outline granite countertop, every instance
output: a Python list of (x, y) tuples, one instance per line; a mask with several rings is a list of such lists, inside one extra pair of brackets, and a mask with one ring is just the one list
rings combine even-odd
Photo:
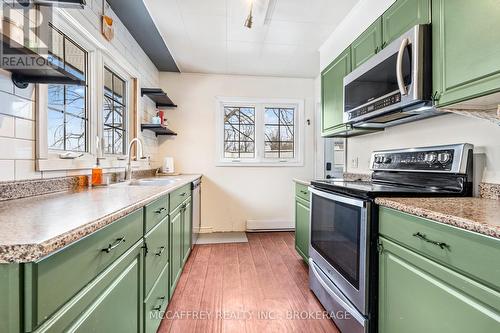
[(100, 229), (118, 219), (153, 201), (159, 197), (191, 182), (201, 177), (201, 175), (181, 175), (173, 177), (156, 177), (160, 179), (171, 178), (177, 181), (167, 186), (131, 186), (121, 183), (99, 188), (85, 189), (69, 192), (58, 193), (0, 202), (0, 263), (14, 262), (19, 263), (36, 261)]
[(311, 180), (307, 180), (303, 179), (293, 178), (293, 181), (296, 183), (301, 184), (307, 186), (309, 186), (311, 184)]
[(481, 198), (377, 198), (376, 203), (380, 205), (439, 222), (500, 239), (500, 200), (487, 199)]

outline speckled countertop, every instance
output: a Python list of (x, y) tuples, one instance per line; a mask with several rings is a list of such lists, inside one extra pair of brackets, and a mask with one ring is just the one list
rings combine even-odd
[(301, 179), (295, 178), (292, 180), (296, 183), (301, 184), (307, 186), (309, 186), (311, 182), (311, 180)]
[(477, 198), (377, 198), (376, 203), (380, 205), (439, 222), (500, 239), (500, 200)]
[(58, 193), (7, 201), (0, 203), (0, 263), (15, 262), (19, 263), (36, 261), (100, 229), (118, 219), (136, 210), (161, 196), (189, 183), (202, 175), (181, 175), (173, 177), (157, 177), (162, 179), (169, 178), (177, 180), (174, 184), (163, 186), (130, 186), (126, 184), (116, 184), (101, 188), (83, 189), (78, 191)]

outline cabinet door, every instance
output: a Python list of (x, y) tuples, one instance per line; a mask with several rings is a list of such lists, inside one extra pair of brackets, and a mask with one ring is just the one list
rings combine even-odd
[(338, 126), (343, 126), (344, 92), (343, 79), (351, 70), (351, 65), (350, 48), (348, 48), (323, 71), (321, 79), (322, 89), (322, 135), (325, 136), (331, 135)]
[(192, 222), (192, 205), (190, 200), (185, 205), (182, 222), (183, 222), (183, 264), (186, 262), (189, 256), (191, 250), (192, 232), (191, 234)]
[(182, 257), (182, 216), (181, 209), (179, 208), (175, 211), (174, 211), (170, 218), (170, 284), (170, 297), (172, 297), (174, 291), (181, 273)]
[(433, 86), (437, 93), (439, 107), (483, 95), (500, 90), (500, 47), (499, 38), (498, 25), (500, 21), (500, 2), (496, 0), (482, 0), (478, 1), (460, 0), (434, 0), (432, 6), (433, 36)]
[(383, 47), (398, 38), (404, 33), (409, 30), (414, 26), (420, 24), (427, 24), (431, 23), (431, 0), (398, 0), (382, 15), (383, 35)]
[(295, 247), (297, 251), (303, 258), (307, 264), (308, 260), (309, 241), (310, 225), (310, 210), (308, 202), (300, 198), (296, 197), (295, 210)]
[(458, 333), (481, 332), (500, 332), (500, 294), (461, 275), (390, 241), (380, 238), (381, 252), (379, 259), (379, 332), (390, 333), (436, 333), (449, 332)]
[(351, 54), (352, 70), (353, 70), (369, 59), (381, 49), (382, 43), (382, 20), (380, 17), (351, 44)]

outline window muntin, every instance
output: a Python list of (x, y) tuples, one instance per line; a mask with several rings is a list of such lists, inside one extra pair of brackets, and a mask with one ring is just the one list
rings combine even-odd
[(238, 107), (224, 106), (224, 158), (243, 159), (255, 158), (255, 107)]
[(125, 154), (126, 137), (127, 133), (126, 128), (126, 121), (127, 117), (126, 112), (126, 82), (109, 69), (105, 67), (104, 70), (104, 90), (103, 113), (103, 126), (104, 148), (104, 152), (108, 154)]
[[(88, 123), (87, 100), (87, 86), (55, 84), (48, 84), (48, 122), (47, 127), (48, 131), (48, 149), (83, 152), (88, 152)], [(59, 66), (63, 67), (82, 81), (87, 81), (87, 73), (88, 53), (60, 31), (51, 26), (53, 39), (53, 46), (49, 53), (49, 61)]]
[(295, 108), (288, 108), (266, 107), (264, 111), (264, 134), (265, 138), (264, 143), (264, 157), (271, 159), (293, 159), (295, 154), (295, 141), (294, 137), (295, 129)]

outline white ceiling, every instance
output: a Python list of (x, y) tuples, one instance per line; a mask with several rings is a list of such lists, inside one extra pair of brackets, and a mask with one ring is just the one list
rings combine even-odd
[[(319, 72), (319, 54), (317, 50), (357, 2), (359, 0), (254, 0), (254, 25), (251, 30), (243, 26), (248, 13), (251, 0), (143, 0), (171, 52), (181, 72), (282, 76), (287, 77), (316, 77)], [(268, 4), (272, 7), (275, 3), (270, 22), (264, 23)]]

